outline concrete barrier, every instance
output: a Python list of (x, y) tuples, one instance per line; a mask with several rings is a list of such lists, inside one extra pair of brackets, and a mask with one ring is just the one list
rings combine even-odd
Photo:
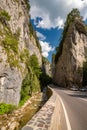
[(45, 104), (33, 117), (22, 129), (23, 130), (60, 130), (61, 128), (61, 121), (60, 123), (61, 117), (61, 109), (62, 105), (61, 104), (58, 96), (56, 92), (51, 88), (50, 88), (52, 92), (52, 96), (50, 98)]

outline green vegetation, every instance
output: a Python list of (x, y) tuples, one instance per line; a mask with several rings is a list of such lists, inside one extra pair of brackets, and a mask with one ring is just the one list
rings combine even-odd
[(32, 93), (39, 91), (40, 91), (40, 85), (38, 77), (39, 77), (40, 73), (40, 67), (39, 66), (37, 57), (34, 55), (33, 55), (29, 57), (29, 54), (27, 54), (25, 60), (26, 58), (26, 63), (25, 61), (26, 65), (26, 66), (28, 70), (28, 72), (22, 83), (21, 92), (21, 99), (19, 104), (20, 106), (24, 104), (27, 99), (31, 96), (32, 96)]
[(27, 60), (26, 64), (28, 71), (28, 72), (22, 83), (21, 94), (21, 99), (19, 104), (20, 106), (24, 104), (27, 99), (31, 96), (32, 96), (32, 94), (36, 92), (41, 90), (41, 92), (44, 88), (45, 87), (52, 82), (52, 80), (49, 76), (42, 72), (41, 71), (40, 67), (39, 66), (38, 60), (36, 56), (37, 55), (33, 55), (29, 57), (30, 56), (26, 55), (30, 58), (28, 59)]
[(2, 42), (2, 45), (6, 52), (8, 59), (7, 60), (11, 67), (14, 66), (14, 67), (18, 67), (19, 66), (18, 63), (19, 62), (18, 59), (18, 46), (19, 42), (18, 42), (20, 34), (20, 30), (19, 27), (15, 34), (12, 34), (12, 33), (9, 27), (4, 27), (3, 33), (5, 36), (5, 37)]
[(16, 106), (10, 104), (0, 103), (0, 114), (3, 114), (12, 112), (16, 107)]
[(18, 53), (18, 41), (12, 33), (10, 33), (6, 35), (4, 40), (3, 41), (3, 46), (6, 50), (10, 52), (11, 50), (15, 53)]
[(7, 51), (7, 57), (8, 57), (7, 61), (10, 65), (10, 67), (18, 67), (16, 68), (20, 69), (19, 62), (18, 58), (14, 55), (16, 54), (8, 53)]
[(26, 5), (27, 5), (28, 10), (30, 10), (30, 7), (29, 0), (24, 0)]
[(27, 49), (23, 49), (20, 54), (20, 59), (23, 64), (23, 62), (27, 64), (29, 63), (29, 56), (30, 58), (29, 54), (29, 50)]
[[(30, 56), (29, 54), (29, 50), (27, 48), (20, 51), (19, 53), (19, 47), (18, 49), (19, 44), (19, 40), (20, 34), (21, 29), (19, 27), (14, 34), (12, 32), (8, 23), (7, 23), (10, 19), (10, 18), (9, 14), (5, 11), (1, 11), (0, 14), (0, 28), (1, 26), (0, 35), (2, 36), (1, 40), (1, 44), (3, 48), (4, 49), (7, 56), (7, 62), (9, 63), (10, 67), (17, 67), (17, 69), (21, 69), (19, 68), (22, 67), (21, 63), (24, 63), (26, 66), (25, 71), (26, 71), (25, 75), (26, 74), (22, 83), (20, 95), (21, 95), (21, 97), (20, 101), (19, 106), (23, 105), (26, 101), (27, 100), (33, 95), (33, 93), (41, 91), (40, 90), (40, 83), (43, 86), (47, 85), (49, 82), (49, 77), (45, 74), (41, 72), (41, 69), (38, 62), (38, 58), (34, 55)], [(0, 105), (0, 114), (8, 113), (12, 111), (14, 108), (15, 107), (9, 104), (5, 104), (3, 103), (1, 104)], [(41, 52), (41, 47), (39, 43), (39, 41), (36, 35), (36, 33), (33, 28), (31, 23), (30, 22), (29, 27), (31, 36), (33, 36), (35, 38), (37, 46), (40, 50)], [(29, 10), (30, 8), (28, 0), (24, 0), (28, 8)], [(16, 0), (14, 1), (18, 2), (20, 1)], [(0, 60), (1, 63), (3, 61), (1, 60)], [(19, 15), (21, 16), (21, 12)], [(43, 77), (44, 75), (44, 79)], [(23, 3), (24, 5), (24, 2)], [(7, 26), (4, 26), (5, 25)]]
[(19, 105), (20, 106), (24, 104), (29, 98), (30, 96), (31, 98), (32, 94), (38, 91), (40, 91), (40, 86), (39, 81), (35, 74), (33, 73), (34, 74), (30, 73), (31, 74), (28, 73), (22, 83), (21, 94), (21, 99)]
[(11, 20), (10, 19), (10, 18), (9, 14), (5, 11), (4, 10), (2, 11), (1, 9), (0, 14), (0, 27), (4, 26), (3, 27), (2, 29), (1, 27), (0, 34), (2, 37), (0, 40), (1, 42), (1, 44), (5, 51), (7, 55), (7, 61), (10, 65), (12, 68), (12, 66), (17, 67), (19, 67), (18, 61), (19, 63), (19, 59), (18, 56), (19, 58), (18, 45), (19, 43), (18, 40), (19, 42), (20, 30), (21, 32), (20, 28), (17, 29), (15, 33), (16, 34), (13, 34), (10, 28), (9, 24), (7, 24), (7, 21)]
[(32, 69), (38, 78), (39, 78), (40, 74), (41, 74), (41, 70), (39, 66), (38, 59), (36, 56), (37, 55), (34, 55), (30, 56), (30, 64), (32, 68)]
[(0, 22), (5, 25), (7, 25), (7, 21), (10, 21), (10, 15), (8, 14), (9, 13), (4, 10), (2, 10), (4, 11), (0, 10)]
[(61, 39), (59, 46), (59, 47), (56, 48), (56, 52), (57, 50), (55, 57), (55, 65), (58, 61), (58, 60), (62, 53), (63, 45), (65, 38), (66, 37), (69, 26), (75, 19), (77, 17), (81, 19), (83, 18), (80, 16), (80, 13), (78, 9), (73, 9), (67, 16), (66, 23), (65, 21), (64, 28)]

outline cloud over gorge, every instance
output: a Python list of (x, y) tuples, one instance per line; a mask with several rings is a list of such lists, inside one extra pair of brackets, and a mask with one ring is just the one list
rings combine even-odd
[(42, 54), (44, 57), (48, 57), (50, 51), (54, 51), (54, 47), (52, 47), (49, 43), (41, 41), (40, 40), (40, 44), (42, 48)]
[(73, 8), (78, 8), (80, 10), (81, 14), (84, 18), (85, 20), (87, 17), (87, 10), (86, 12), (87, 6), (87, 0), (82, 0), (84, 1), (80, 0), (54, 0), (56, 1), (50, 0), (30, 0), (31, 8), (31, 18), (35, 20), (37, 17), (41, 17), (42, 19), (42, 20), (38, 22), (37, 27), (48, 29), (58, 27), (58, 28), (62, 28), (64, 23), (65, 18), (68, 12), (69, 13), (72, 9)]

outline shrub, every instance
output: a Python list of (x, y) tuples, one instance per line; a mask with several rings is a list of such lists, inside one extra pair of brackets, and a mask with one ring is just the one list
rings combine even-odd
[(34, 72), (38, 78), (39, 78), (41, 71), (40, 66), (39, 68), (38, 57), (37, 59), (36, 55), (32, 54), (34, 55), (30, 56), (30, 64)]
[(0, 103), (0, 114), (3, 114), (12, 112), (16, 107), (16, 106), (10, 104)]
[(33, 73), (28, 73), (22, 83), (21, 92), (21, 97), (19, 105), (22, 105), (26, 102), (27, 98), (28, 100), (30, 96), (31, 97), (33, 92), (41, 91), (40, 90), (40, 85), (38, 79), (34, 73), (32, 74)]
[(8, 36), (8, 33), (3, 41), (3, 47), (8, 51), (12, 50), (14, 53), (18, 53), (18, 41), (15, 37), (15, 36), (11, 34), (12, 35), (9, 34)]
[[(37, 57), (34, 55), (33, 55), (29, 57), (29, 53), (26, 53), (26, 59), (25, 57), (26, 61), (26, 65), (28, 70), (28, 72), (22, 83), (21, 92), (21, 97), (19, 105), (20, 103), (21, 105), (24, 104), (25, 101), (31, 96), (32, 96), (32, 93), (35, 92), (40, 91), (40, 87), (39, 78), (38, 78), (40, 74), (39, 75), (40, 71)], [(23, 58), (24, 54), (24, 53), (20, 56), (23, 56), (20, 58)], [(25, 52), (27, 52), (26, 50)]]
[(29, 93), (31, 90), (31, 75), (28, 73), (24, 79), (22, 83), (21, 96), (21, 100), (25, 98), (25, 97), (29, 95)]
[(2, 24), (6, 25), (8, 20), (9, 22), (10, 20), (10, 15), (8, 13), (8, 11), (7, 13), (4, 9), (3, 11), (0, 11), (0, 20)]
[(10, 67), (19, 67), (19, 61), (17, 57), (12, 53), (8, 53), (7, 51), (7, 55), (8, 59), (7, 58), (9, 65), (10, 63)]
[(28, 9), (29, 11), (30, 9), (30, 7), (29, 0), (24, 0), (26, 5)]

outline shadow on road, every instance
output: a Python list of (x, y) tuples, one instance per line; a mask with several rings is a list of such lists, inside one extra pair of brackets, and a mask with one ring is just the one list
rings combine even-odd
[(87, 93), (75, 93), (73, 94), (67, 94), (70, 96), (80, 98), (86, 98), (87, 100)]

